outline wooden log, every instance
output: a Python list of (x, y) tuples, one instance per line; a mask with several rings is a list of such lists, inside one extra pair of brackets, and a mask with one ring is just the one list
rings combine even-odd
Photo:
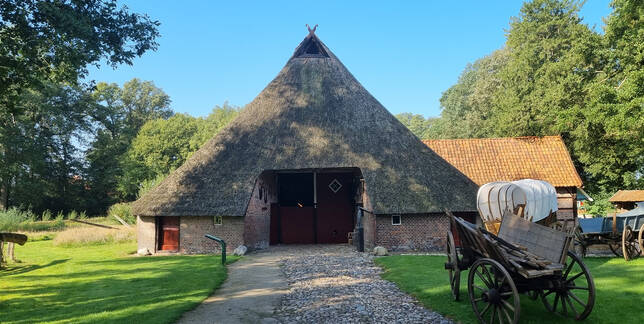
[(112, 226), (105, 225), (93, 223), (86, 221), (74, 219), (72, 219), (70, 220), (79, 223), (90, 225), (103, 228), (113, 229), (117, 229), (116, 227), (112, 227)]
[(123, 225), (129, 228), (131, 227), (130, 224), (129, 224), (123, 220), (123, 219), (116, 215), (111, 215), (115, 218)]

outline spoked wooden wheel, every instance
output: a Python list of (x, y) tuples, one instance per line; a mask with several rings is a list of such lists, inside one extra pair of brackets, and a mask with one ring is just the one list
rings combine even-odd
[(446, 252), (447, 256), (447, 262), (445, 266), (449, 273), (449, 278), (452, 295), (454, 300), (457, 301), (459, 300), (460, 292), (460, 273), (458, 255), (456, 249), (455, 243), (452, 232), (448, 230), (447, 241), (447, 248)]
[(573, 250), (577, 255), (583, 257), (581, 258), (586, 257), (586, 255), (587, 249), (585, 244), (583, 235), (580, 226), (576, 226), (574, 231), (573, 234)]
[(519, 321), (520, 309), (520, 298), (515, 285), (511, 277), (501, 264), (491, 259), (483, 258), (476, 261), (470, 269), (468, 277), (468, 291), (473, 310), (480, 322), (485, 323), (516, 323)]
[(628, 225), (626, 225), (623, 230), (622, 237), (622, 248), (624, 259), (628, 261), (632, 260), (638, 257), (641, 253), (640, 246), (631, 227)]
[(595, 297), (595, 288), (593, 279), (588, 269), (580, 258), (573, 253), (568, 252), (568, 256), (566, 266), (561, 278), (553, 282), (553, 287), (549, 289), (545, 289), (541, 294), (543, 303), (547, 310), (554, 313), (559, 313), (565, 316), (572, 316), (577, 320), (584, 320), (590, 313), (594, 305)]

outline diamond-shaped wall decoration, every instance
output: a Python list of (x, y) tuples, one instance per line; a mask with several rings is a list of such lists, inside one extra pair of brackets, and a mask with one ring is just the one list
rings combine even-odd
[(337, 179), (335, 179), (328, 185), (330, 189), (330, 190), (336, 193), (341, 189), (342, 185)]

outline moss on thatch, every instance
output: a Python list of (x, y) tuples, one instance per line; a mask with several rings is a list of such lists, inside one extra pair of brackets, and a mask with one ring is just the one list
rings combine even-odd
[(228, 215), (243, 216), (250, 198), (256, 178), (265, 170), (304, 169), (354, 167), (361, 169), (375, 213), (416, 213), (441, 212), (445, 208), (455, 211), (475, 211), (476, 185), (426, 146), (369, 94), (345, 67), (315, 35), (308, 35), (295, 52), (313, 40), (320, 44), (328, 56), (294, 55), (274, 80), (249, 104), (240, 112), (239, 116), (154, 189), (146, 194), (133, 204), (134, 214), (146, 216)]

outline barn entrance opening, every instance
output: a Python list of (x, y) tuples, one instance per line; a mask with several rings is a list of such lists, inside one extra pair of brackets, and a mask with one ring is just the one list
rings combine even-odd
[(345, 169), (327, 169), (277, 172), (278, 203), (271, 207), (271, 227), (270, 240), (271, 244), (328, 244), (347, 243), (348, 233), (353, 232), (355, 223), (355, 213), (357, 190), (361, 184), (359, 170), (352, 168)]

